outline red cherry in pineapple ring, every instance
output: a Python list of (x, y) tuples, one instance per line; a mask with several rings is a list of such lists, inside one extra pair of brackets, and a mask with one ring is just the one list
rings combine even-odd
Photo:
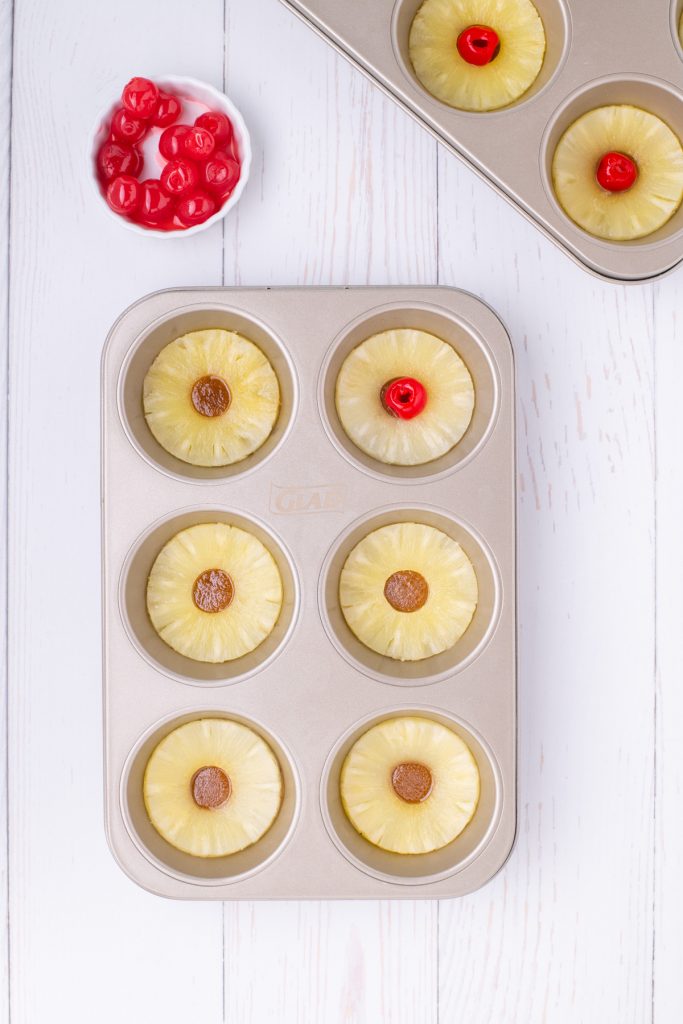
[(413, 419), (423, 411), (427, 402), (427, 394), (425, 388), (419, 380), (411, 377), (400, 377), (387, 382), (383, 387), (380, 395), (383, 406), (388, 413), (400, 419), (407, 420)]
[(636, 163), (628, 156), (622, 153), (612, 151), (605, 154), (600, 161), (596, 173), (597, 180), (601, 187), (607, 191), (616, 193), (629, 190), (636, 182), (638, 175), (638, 168)]
[(491, 27), (480, 25), (471, 25), (460, 33), (457, 40), (457, 50), (464, 61), (475, 66), (484, 66), (492, 62), (498, 55), (500, 51), (500, 39), (497, 32)]

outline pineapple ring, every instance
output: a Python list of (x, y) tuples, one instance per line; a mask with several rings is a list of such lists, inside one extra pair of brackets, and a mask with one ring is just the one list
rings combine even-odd
[[(347, 558), (340, 575), (339, 596), (342, 613), (350, 629), (362, 644), (379, 654), (399, 661), (418, 661), (451, 649), (470, 625), (478, 602), (478, 585), (474, 568), (459, 543), (438, 529), (420, 523), (397, 523), (380, 528), (370, 533), (355, 546)], [(407, 572), (419, 574), (427, 584), (427, 599), (412, 610), (401, 611), (391, 604), (386, 594), (387, 581), (397, 574)]]
[[(164, 546), (154, 562), (147, 585), (147, 607), (152, 624), (163, 641), (180, 654), (199, 662), (222, 663), (237, 659), (258, 647), (272, 631), (280, 615), (283, 597), (282, 579), (274, 558), (260, 540), (244, 530), (224, 523), (194, 525), (178, 533)], [(202, 610), (195, 597), (196, 584), (207, 571), (228, 575), (232, 587), (230, 603)]]
[(220, 467), (240, 462), (261, 447), (271, 434), (279, 413), (280, 391), (278, 379), (268, 359), (256, 345), (238, 333), (215, 329), (194, 332), (183, 336), (168, 344), (159, 354), (146, 374), (143, 387), (144, 412), (149, 429), (162, 447), (181, 461), (202, 467)]
[[(628, 105), (613, 105), (596, 108), (579, 117), (564, 133), (555, 150), (552, 167), (553, 183), (557, 198), (565, 212), (579, 227), (595, 236), (613, 241), (634, 240), (651, 234), (669, 221), (683, 201), (683, 148), (678, 138), (664, 121), (647, 111)], [(604, 154), (611, 151), (623, 153), (636, 163), (639, 175), (631, 188), (620, 192), (607, 192), (597, 181), (596, 170)]]
[[(433, 96), (452, 107), (468, 111), (483, 112), (499, 109), (513, 103), (526, 93), (538, 76), (544, 61), (546, 46), (545, 32), (541, 18), (531, 0), (424, 0), (412, 23), (409, 39), (410, 58), (419, 81)], [(500, 40), (500, 52), (490, 63), (480, 66), (470, 64), (459, 55), (457, 41), (462, 32), (474, 25), (483, 25), (494, 29)]]
[[(366, 731), (352, 746), (343, 763), (340, 778), (340, 794), (344, 810), (351, 824), (369, 842), (386, 851), (401, 854), (425, 854), (443, 848), (461, 834), (473, 817), (479, 801), (480, 777), (475, 758), (467, 745), (454, 731), (431, 719), (416, 717), (403, 717), (385, 720)], [(418, 767), (429, 774), (431, 787), (425, 796), (426, 780), (415, 794), (416, 800), (406, 788), (404, 797), (399, 794), (395, 780), (398, 768), (415, 771)]]
[[(162, 739), (150, 756), (144, 773), (143, 790), (145, 806), (150, 822), (163, 839), (182, 852), (204, 859), (231, 855), (254, 844), (268, 831), (278, 814), (282, 802), (283, 784), (280, 766), (270, 746), (256, 733), (246, 726), (228, 719), (199, 719), (179, 726)], [(194, 777), (206, 769), (209, 765), (228, 780), (229, 794), (220, 804), (212, 799), (213, 806), (202, 806), (193, 795)]]
[[(470, 425), (475, 403), (474, 385), (469, 371), (461, 358), (449, 344), (427, 332), (409, 329), (395, 329), (376, 334), (361, 343), (346, 357), (337, 378), (335, 399), (338, 416), (347, 435), (355, 445), (368, 455), (386, 464), (409, 466), (429, 463), (450, 451), (461, 439)], [(413, 376), (426, 388), (427, 400), (425, 408), (414, 418), (404, 419), (388, 414), (381, 401), (382, 390), (389, 380)]]

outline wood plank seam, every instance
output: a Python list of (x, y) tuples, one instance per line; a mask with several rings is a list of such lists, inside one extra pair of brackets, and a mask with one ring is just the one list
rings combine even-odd
[(9, 317), (11, 212), (12, 88), (14, 61), (14, 0), (3, 0), (1, 50), (7, 55), (6, 70), (2, 78), (3, 99), (0, 137), (3, 147), (0, 163), (4, 169), (2, 221), (6, 229), (6, 239), (3, 247), (0, 294), (2, 303), (3, 349), (0, 383), (4, 405), (2, 431), (3, 492), (0, 496), (0, 518), (3, 522), (0, 562), (4, 576), (0, 606), (1, 629), (5, 640), (4, 653), (0, 670), (0, 696), (2, 710), (5, 750), (2, 766), (2, 817), (3, 847), (0, 863), (4, 875), (2, 896), (3, 910), (3, 951), (0, 972), (3, 982), (0, 997), (0, 1017), (11, 1021), (10, 950), (11, 937), (10, 928), (9, 822), (9, 711), (8, 594), (9, 586), (8, 563), (9, 541), (8, 499), (9, 491)]

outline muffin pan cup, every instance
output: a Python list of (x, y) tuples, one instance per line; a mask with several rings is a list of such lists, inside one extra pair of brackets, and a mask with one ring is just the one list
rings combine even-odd
[(485, 114), (458, 111), (432, 97), (415, 77), (408, 53), (409, 30), (422, 0), (346, 0), (282, 0), (289, 7), (427, 128), (437, 139), (471, 167), (577, 262), (600, 277), (630, 283), (659, 277), (683, 261), (683, 207), (665, 226), (645, 239), (615, 244), (587, 234), (569, 219), (556, 200), (548, 172), (556, 143), (571, 121), (593, 107), (616, 103), (640, 106), (663, 118), (683, 141), (683, 53), (676, 30), (683, 6), (680, 0), (628, 1), (622, 4), (597, 4), (589, 0), (534, 0), (546, 28), (547, 48), (545, 64), (534, 86), (513, 105)]
[[(314, 289), (217, 289), (167, 290), (144, 298), (127, 310), (110, 331), (102, 362), (102, 453), (105, 788), (106, 828), (112, 852), (125, 872), (146, 889), (168, 897), (196, 899), (443, 898), (472, 892), (495, 874), (510, 853), (516, 829), (515, 478), (513, 353), (504, 327), (489, 308), (469, 294), (446, 288)], [(204, 475), (162, 455), (145, 435), (141, 409), (141, 380), (159, 350), (180, 333), (211, 326), (236, 327), (256, 341), (268, 339), (284, 395), (280, 434), (264, 460)], [(462, 444), (462, 458), (436, 462), (406, 476), (391, 468), (365, 464), (339, 442), (333, 386), (341, 352), (374, 332), (397, 326), (429, 329), (454, 345), (472, 371), (478, 408)], [(350, 540), (383, 523), (410, 519), (433, 523), (459, 539), (478, 568), (481, 598), (474, 623), (448, 657), (403, 665), (361, 650), (340, 616), (332, 573)], [(146, 817), (141, 790), (144, 765), (156, 742), (178, 723), (217, 714), (249, 723), (271, 743), (283, 770), (286, 796), (278, 819), (258, 844), (232, 857), (206, 861), (181, 855), (155, 834)], [(338, 773), (347, 748), (365, 727), (396, 714), (426, 715), (450, 724), (470, 745), (479, 764), (483, 792), (475, 817), (462, 835), (442, 851), (423, 857), (400, 857), (375, 850), (349, 826), (338, 801)], [(169, 535), (193, 522), (229, 521), (252, 530), (270, 546), (283, 572), (285, 604), (272, 641), (241, 661), (207, 668), (160, 646), (146, 615), (144, 586), (154, 558)]]

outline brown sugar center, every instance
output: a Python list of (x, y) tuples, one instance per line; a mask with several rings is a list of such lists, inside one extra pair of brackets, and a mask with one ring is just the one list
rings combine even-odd
[(391, 575), (386, 581), (384, 589), (384, 595), (389, 604), (397, 611), (409, 613), (414, 612), (422, 608), (428, 599), (429, 591), (428, 583), (420, 573), (410, 570), (399, 570)]
[(213, 375), (207, 375), (196, 380), (191, 391), (191, 401), (196, 411), (201, 415), (209, 418), (213, 418), (223, 415), (228, 409), (232, 400), (231, 392), (227, 384), (221, 377)]
[(232, 786), (228, 775), (220, 768), (216, 766), (203, 766), (193, 776), (191, 782), (191, 790), (194, 801), (199, 807), (207, 809), (216, 809), (224, 805), (230, 797), (232, 792)]
[(433, 779), (430, 770), (423, 764), (411, 762), (404, 762), (394, 768), (391, 779), (393, 789), (399, 798), (408, 803), (421, 803), (429, 797), (433, 787)]
[(196, 607), (200, 610), (207, 613), (217, 613), (223, 611), (232, 603), (235, 592), (235, 588), (231, 577), (221, 569), (207, 569), (199, 575), (193, 584), (193, 600)]

